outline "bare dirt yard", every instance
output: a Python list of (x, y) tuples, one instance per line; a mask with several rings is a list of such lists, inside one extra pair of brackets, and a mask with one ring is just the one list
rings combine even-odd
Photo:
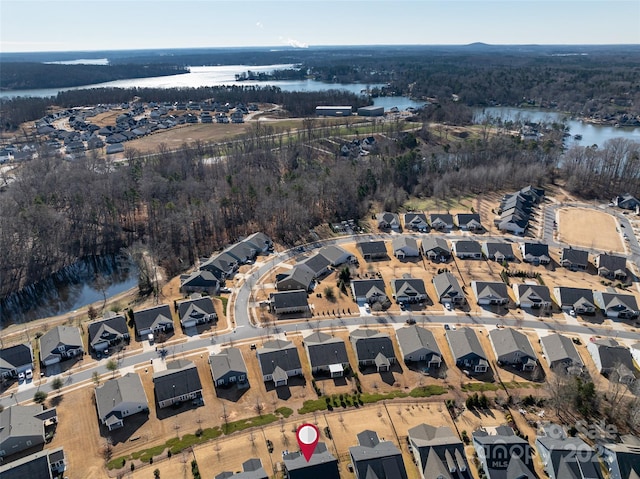
[(574, 246), (581, 246), (608, 252), (606, 251), (624, 252), (624, 247), (617, 226), (615, 219), (607, 213), (595, 210), (583, 208), (562, 208), (558, 210), (558, 236), (559, 240)]

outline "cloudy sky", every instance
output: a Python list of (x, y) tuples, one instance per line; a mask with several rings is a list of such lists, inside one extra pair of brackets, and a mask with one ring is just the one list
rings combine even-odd
[(0, 0), (0, 52), (175, 48), (249, 46), (299, 46), (389, 44), (465, 44), (476, 42), (501, 44), (640, 44), (640, 0), (502, 0), (293, 0), (289, 1), (155, 0)]

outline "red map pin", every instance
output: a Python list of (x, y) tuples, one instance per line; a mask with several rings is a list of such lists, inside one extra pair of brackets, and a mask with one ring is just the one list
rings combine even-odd
[(301, 452), (308, 463), (316, 447), (319, 440), (319, 433), (318, 429), (315, 425), (306, 423), (300, 426), (297, 430), (296, 436)]

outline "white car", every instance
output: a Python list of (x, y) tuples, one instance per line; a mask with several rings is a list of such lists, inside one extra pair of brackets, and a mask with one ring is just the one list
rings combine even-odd
[(25, 376), (27, 380), (32, 380), (33, 376), (33, 371), (31, 369), (27, 369), (25, 373)]
[(370, 313), (371, 311), (370, 305), (368, 303), (366, 304), (365, 304), (364, 308), (366, 313)]
[(21, 371), (18, 375), (18, 379), (19, 383), (21, 383), (25, 381), (25, 374), (22, 372)]

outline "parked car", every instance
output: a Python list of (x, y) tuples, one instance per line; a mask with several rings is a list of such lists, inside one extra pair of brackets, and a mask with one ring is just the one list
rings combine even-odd
[(231, 290), (229, 288), (225, 287), (219, 289), (220, 293), (231, 293)]
[(407, 324), (411, 325), (416, 324), (416, 320), (414, 318), (410, 318), (406, 320), (406, 324)]
[(445, 302), (445, 307), (448, 311), (452, 311), (452, 304), (448, 302), (446, 304)]
[(27, 369), (25, 373), (25, 376), (27, 380), (32, 380), (33, 378), (33, 373), (32, 369)]
[(21, 383), (25, 381), (25, 373), (21, 372), (18, 375), (18, 379), (19, 383)]
[(250, 345), (250, 349), (252, 350), (256, 350), (257, 348), (257, 347), (255, 343), (253, 343)]

